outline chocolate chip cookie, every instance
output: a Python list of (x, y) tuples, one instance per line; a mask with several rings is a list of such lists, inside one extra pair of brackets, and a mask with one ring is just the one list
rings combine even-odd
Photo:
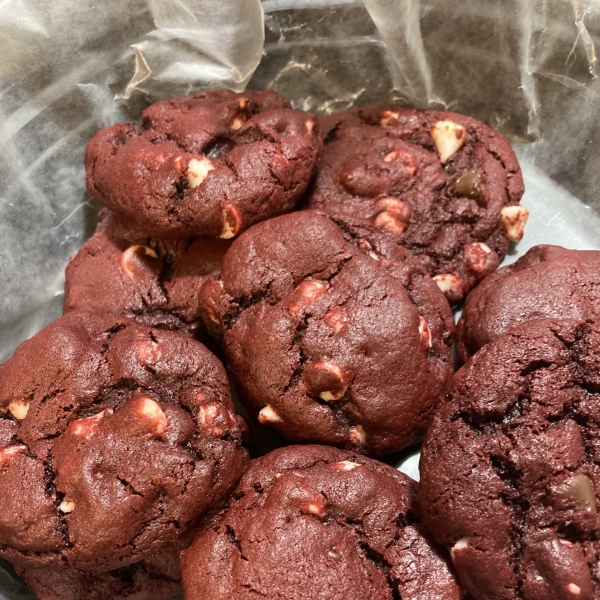
[(420, 496), (424, 523), (431, 529), (437, 541), (449, 548), (462, 585), (474, 597), (492, 600), (521, 598), (525, 600), (590, 600), (600, 597), (600, 523), (597, 510), (600, 484), (600, 321), (539, 319), (517, 326), (485, 346), (455, 375), (448, 399), (436, 414), (422, 449)]
[(390, 600), (394, 598), (426, 598), (430, 600), (460, 600), (461, 594), (442, 552), (430, 540), (429, 534), (419, 521), (416, 506), (416, 483), (389, 466), (353, 453), (322, 446), (292, 446), (280, 449), (253, 461), (237, 487), (227, 510), (210, 522), (189, 549), (184, 552), (182, 563), (182, 579), (186, 600), (276, 598), (346, 600)]
[(177, 333), (145, 327), (119, 317), (74, 311), (60, 318), (17, 348), (13, 357), (0, 367), (0, 555), (20, 568), (69, 567), (97, 573), (133, 564), (174, 543), (199, 516), (229, 493), (246, 466), (247, 455), (241, 444), (241, 424), (233, 411), (227, 378), (220, 362), (201, 343)]
[(498, 270), (479, 285), (467, 297), (457, 331), (457, 356), (464, 362), (481, 347), (512, 327), (529, 320), (539, 318), (563, 318), (584, 319), (588, 317), (600, 317), (600, 251), (587, 251), (571, 250), (551, 245), (540, 245), (532, 248), (516, 262)]
[(196, 337), (202, 337), (203, 330), (198, 295), (202, 283), (219, 269), (223, 255), (230, 245), (231, 241), (208, 238), (196, 238), (185, 240), (152, 238), (125, 224), (118, 214), (103, 211), (96, 232), (70, 261), (66, 271), (64, 313), (79, 310), (110, 313), (123, 316), (145, 325), (173, 330)]
[(273, 426), (291, 441), (323, 443), (378, 455), (392, 452), (421, 439), (437, 402), (443, 397), (454, 367), (451, 352), (454, 325), (449, 305), (433, 281), (412, 260), (409, 253), (402, 249), (404, 262), (386, 246), (346, 240), (343, 231), (330, 220), (314, 211), (300, 211), (258, 224), (238, 238), (224, 256), (221, 281), (212, 280), (202, 288), (203, 314), (209, 315), (206, 326), (221, 334), (228, 367), (241, 392), (241, 399), (261, 423)]
[(511, 146), (503, 136), (476, 120), (456, 113), (418, 110), (397, 105), (369, 106), (324, 117), (320, 123), (325, 145), (317, 176), (306, 205), (350, 226), (393, 235), (397, 242), (410, 250), (435, 280), (451, 302), (458, 302), (479, 281), (495, 270), (511, 243), (521, 239), (529, 211), (518, 204), (524, 190), (520, 168)]
[(131, 124), (118, 124), (102, 129), (89, 143), (85, 152), (86, 180), (89, 193), (106, 207), (123, 214), (154, 236), (188, 238), (199, 236), (231, 238), (254, 223), (290, 211), (305, 190), (312, 176), (320, 146), (317, 121), (313, 114), (291, 109), (288, 101), (272, 91), (250, 91), (240, 94), (224, 89), (157, 102), (144, 110), (142, 128)]

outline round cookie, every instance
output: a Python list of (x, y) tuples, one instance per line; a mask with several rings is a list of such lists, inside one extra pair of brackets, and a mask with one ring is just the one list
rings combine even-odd
[(416, 483), (389, 466), (353, 453), (322, 446), (291, 446), (280, 449), (253, 461), (234, 492), (228, 508), (209, 523), (182, 557), (182, 579), (186, 600), (276, 598), (346, 600), (391, 600), (395, 598), (426, 598), (430, 600), (460, 600), (461, 594), (443, 555), (430, 541), (429, 534), (419, 521), (416, 509)]
[(154, 236), (188, 238), (199, 236), (231, 238), (254, 223), (290, 211), (305, 190), (312, 176), (320, 146), (316, 119), (313, 114), (291, 109), (289, 102), (273, 91), (250, 91), (240, 94), (224, 89), (157, 102), (144, 110), (142, 128), (129, 124), (118, 124), (102, 129), (88, 144), (85, 152), (86, 182), (89, 193), (106, 207), (123, 214)]
[(600, 322), (540, 319), (515, 327), (484, 347), (455, 375), (449, 397), (436, 414), (422, 447), (420, 497), (423, 520), (439, 542), (449, 548), (462, 585), (473, 597), (494, 600), (520, 598), (524, 600), (590, 600), (600, 597), (600, 523), (597, 510), (600, 486)]
[(516, 262), (500, 269), (487, 278), (470, 293), (466, 300), (457, 329), (457, 356), (463, 363), (481, 347), (509, 329), (526, 321), (539, 318), (561, 318), (584, 319), (590, 317), (600, 317), (600, 251), (569, 250), (559, 246), (541, 245), (532, 248)]
[(115, 316), (73, 312), (61, 317), (17, 348), (12, 358), (0, 367), (0, 507), (0, 556), (13, 562), (18, 568), (65, 567), (98, 572), (133, 564), (173, 544), (200, 515), (229, 494), (247, 464), (247, 454), (241, 445), (241, 419), (234, 414), (224, 367), (202, 344), (181, 334), (149, 328)]
[(150, 238), (134, 228), (126, 226), (118, 214), (102, 211), (96, 232), (69, 261), (66, 271), (64, 313), (79, 310), (110, 313), (126, 317), (144, 325), (178, 331), (187, 335), (201, 337), (203, 330), (198, 297), (198, 292), (204, 281), (219, 269), (223, 255), (230, 245), (231, 241), (208, 238), (197, 238), (186, 240)]
[(517, 205), (525, 189), (515, 153), (506, 139), (477, 120), (456, 113), (418, 110), (396, 105), (380, 105), (332, 114), (320, 120), (324, 149), (317, 176), (306, 203), (307, 208), (316, 209), (338, 221), (346, 221), (349, 226), (392, 235), (397, 242), (410, 250), (433, 277), (451, 302), (458, 302), (479, 281), (494, 271), (507, 252), (510, 242), (521, 240), (528, 210)]
[(76, 569), (52, 566), (37, 569), (33, 568), (17, 569), (17, 574), (24, 579), (27, 585), (39, 600), (170, 600), (183, 594), (181, 584), (180, 553), (190, 545), (199, 529), (199, 522), (189, 528), (171, 545), (139, 562), (125, 566), (115, 570), (99, 573), (89, 572)]
[(166, 551), (161, 555), (115, 570), (101, 573), (92, 573), (80, 570), (55, 567), (48, 567), (37, 569), (25, 569), (19, 573), (38, 600), (169, 600), (182, 594), (179, 567), (179, 551), (170, 553), (168, 557)]
[(209, 315), (207, 325), (216, 336), (220, 333), (229, 371), (239, 388), (241, 399), (261, 423), (273, 426), (290, 441), (324, 443), (377, 455), (387, 454), (422, 439), (434, 407), (443, 396), (453, 371), (452, 347), (454, 325), (449, 305), (433, 281), (412, 260), (409, 252), (394, 245), (389, 259), (386, 246), (346, 240), (341, 229), (330, 220), (314, 211), (300, 211), (258, 224), (239, 237), (224, 256), (220, 281), (213, 280), (202, 286), (203, 313)]

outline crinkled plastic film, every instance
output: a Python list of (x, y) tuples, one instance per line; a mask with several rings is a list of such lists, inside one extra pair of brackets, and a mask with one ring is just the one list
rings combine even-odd
[(124, 120), (139, 120), (142, 109), (152, 101), (197, 90), (227, 86), (239, 90), (244, 89), (263, 53), (263, 19), (259, 0), (106, 0), (102, 2), (57, 0), (7, 0), (0, 4), (0, 241), (0, 273), (3, 290), (0, 300), (0, 361), (9, 357), (16, 345), (61, 313), (64, 266), (94, 229), (97, 204), (84, 192), (83, 147), (100, 127)]
[[(599, 189), (600, 185), (600, 94), (597, 59), (600, 24), (600, 3), (589, 0), (366, 0), (265, 0), (170, 0), (78, 0), (6, 0), (0, 6), (0, 274), (3, 290), (0, 300), (0, 361), (8, 358), (18, 344), (61, 313), (65, 263), (93, 231), (98, 205), (86, 194), (82, 161), (85, 144), (99, 128), (117, 121), (138, 120), (144, 107), (158, 99), (215, 87), (273, 89), (289, 97), (297, 107), (324, 113), (368, 103), (397, 101), (467, 113), (488, 123), (512, 139), (522, 164), (527, 190), (522, 203), (532, 211), (524, 239), (506, 258), (511, 261), (537, 243), (552, 243), (574, 248), (600, 249)], [(0, 600), (21, 600), (32, 596), (7, 572), (0, 568)], [(396, 457), (410, 475), (417, 476), (417, 454)]]

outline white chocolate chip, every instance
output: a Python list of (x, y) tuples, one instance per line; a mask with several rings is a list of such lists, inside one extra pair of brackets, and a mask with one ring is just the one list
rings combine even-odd
[(161, 345), (153, 341), (141, 341), (136, 343), (136, 353), (141, 365), (150, 366), (156, 365), (162, 356), (162, 350)]
[(360, 464), (349, 461), (339, 461), (341, 462), (332, 463), (332, 466), (339, 468), (344, 471), (351, 471), (361, 466)]
[(158, 259), (158, 256), (152, 248), (141, 245), (135, 245), (126, 249), (123, 253), (120, 260), (120, 267), (122, 272), (128, 277), (135, 280), (137, 275), (136, 270), (136, 265), (138, 261), (137, 257), (144, 255), (154, 259)]
[(386, 211), (384, 211), (379, 213), (376, 217), (374, 221), (375, 226), (386, 230), (396, 234), (401, 234), (406, 230), (407, 226), (394, 215)]
[(573, 543), (567, 540), (560, 540), (560, 543), (565, 546), (569, 548), (573, 547), (574, 545)]
[(569, 583), (567, 586), (567, 591), (571, 593), (572, 594), (577, 596), (581, 594), (581, 590), (580, 586), (579, 586), (574, 583)]
[(450, 289), (454, 285), (458, 282), (458, 278), (451, 274), (440, 274), (442, 275), (437, 275), (432, 278), (436, 283), (441, 291), (444, 292)]
[(383, 161), (387, 163), (391, 163), (396, 161), (399, 156), (401, 156), (409, 179), (413, 177), (416, 171), (417, 167), (417, 162), (414, 156), (407, 152), (402, 150), (395, 150), (390, 152), (383, 157)]
[(71, 501), (64, 499), (59, 506), (59, 510), (63, 513), (67, 514), (72, 512), (73, 511), (75, 507), (75, 502)]
[(145, 397), (138, 400), (139, 404), (137, 408), (137, 413), (140, 418), (145, 419), (151, 422), (153, 431), (157, 435), (161, 435), (168, 429), (168, 421), (163, 411), (158, 403), (150, 398)]
[(2, 448), (0, 448), (0, 468), (7, 464), (19, 453), (26, 450), (26, 446), (22, 445), (13, 446)]
[(188, 170), (187, 177), (190, 188), (193, 189), (200, 185), (206, 178), (209, 172), (215, 169), (215, 164), (207, 158), (204, 157), (200, 159), (191, 159), (188, 164)]
[(305, 126), (306, 130), (309, 135), (312, 134), (314, 127), (314, 121), (309, 119), (305, 122)]
[(77, 436), (84, 437), (89, 437), (95, 434), (100, 421), (107, 415), (113, 414), (113, 409), (109, 408), (91, 417), (79, 419), (72, 422), (69, 427), (72, 433)]
[(340, 366), (335, 363), (328, 361), (318, 361), (305, 368), (303, 375), (303, 380), (307, 387), (309, 393), (326, 401), (332, 401), (337, 400), (343, 397), (347, 390), (346, 378)]
[(343, 555), (339, 552), (334, 549), (328, 551), (328, 558), (337, 562), (341, 562), (343, 559)]
[[(217, 404), (212, 403), (200, 407), (198, 414), (198, 418), (199, 422), (217, 436), (221, 436), (228, 430), (224, 423), (222, 407)], [(232, 414), (228, 414), (228, 418), (229, 424), (235, 425), (235, 418)]]
[(366, 444), (367, 438), (366, 433), (361, 425), (358, 425), (350, 429), (349, 433), (349, 437), (352, 443), (363, 446)]
[(498, 267), (499, 261), (498, 257), (485, 243), (475, 242), (466, 246), (464, 252), (464, 257), (465, 263), (471, 270), (478, 279), (482, 279), (494, 271)]
[(313, 503), (308, 503), (305, 508), (305, 512), (316, 515), (320, 516), (325, 515), (326, 511), (325, 507), (321, 504)]
[(16, 399), (11, 402), (8, 407), (9, 410), (15, 419), (21, 421), (25, 419), (28, 413), (29, 409), (29, 402), (23, 399)]
[(347, 318), (343, 309), (341, 308), (334, 308), (325, 315), (324, 320), (325, 324), (329, 327), (333, 329), (335, 333), (339, 333), (346, 328)]
[(200, 422), (205, 425), (209, 422), (213, 420), (218, 416), (219, 412), (219, 407), (215, 404), (211, 404), (200, 407), (198, 415)]
[(219, 318), (217, 314), (212, 307), (205, 306), (205, 311), (209, 319), (214, 323), (218, 325), (222, 324), (221, 323)]
[(241, 116), (236, 116), (232, 121), (230, 126), (232, 130), (236, 131), (240, 129), (245, 122), (245, 118)]
[(375, 217), (374, 222), (375, 226), (395, 234), (401, 234), (406, 230), (410, 221), (411, 210), (409, 205), (396, 198), (391, 197), (387, 197), (376, 202), (375, 208), (381, 211)]
[(450, 301), (458, 301), (462, 296), (462, 286), (458, 277), (452, 274), (441, 274), (433, 277), (433, 279), (439, 288)]
[(272, 406), (268, 405), (261, 409), (258, 415), (258, 419), (261, 424), (276, 423), (284, 421), (273, 408)]
[(298, 286), (297, 290), (301, 293), (302, 297), (312, 302), (322, 295), (327, 289), (327, 285), (321, 281), (313, 280), (305, 280)]
[(294, 313), (298, 312), (308, 305), (314, 302), (327, 291), (327, 284), (318, 280), (308, 279), (303, 281), (297, 286), (292, 294), (293, 300), (289, 307), (289, 310)]
[(366, 241), (362, 241), (359, 245), (359, 247), (367, 252), (368, 256), (372, 258), (373, 260), (378, 261), (380, 260), (379, 256), (372, 250), (372, 247), (370, 243)]
[(175, 168), (179, 171), (183, 170), (182, 169), (182, 164), (183, 158), (182, 156), (178, 156), (174, 158), (173, 163)]
[(440, 162), (444, 164), (461, 148), (464, 143), (466, 137), (465, 132), (465, 127), (452, 121), (447, 120), (437, 122), (432, 129), (431, 134), (440, 157)]
[(420, 337), (424, 344), (428, 349), (432, 347), (432, 335), (426, 319), (422, 317), (419, 317), (419, 324), (418, 329)]
[(407, 209), (406, 203), (396, 198), (392, 197), (386, 197), (377, 201), (375, 205), (376, 209), (385, 209), (391, 212), (404, 213)]
[(399, 114), (400, 113), (387, 110), (382, 113), (382, 117), (380, 121), (380, 125), (385, 128), (386, 127), (387, 127), (392, 120), (396, 120), (399, 118)]
[(223, 239), (231, 239), (238, 233), (241, 227), (241, 218), (238, 210), (231, 205), (227, 204), (222, 210), (223, 228), (219, 237)]
[(522, 239), (524, 232), (524, 228), (529, 216), (529, 212), (527, 208), (517, 205), (505, 206), (501, 211), (500, 226), (505, 237), (512, 242), (517, 242)]
[(470, 541), (470, 537), (463, 537), (457, 541), (451, 549), (450, 552), (451, 559), (454, 561), (455, 559), (456, 553), (468, 547)]
[(245, 108), (247, 104), (247, 99), (242, 97), (237, 99), (239, 100), (237, 101), (240, 108)]

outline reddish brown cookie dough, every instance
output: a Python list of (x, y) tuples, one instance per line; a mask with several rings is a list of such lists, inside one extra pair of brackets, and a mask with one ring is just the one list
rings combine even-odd
[(347, 221), (350, 226), (392, 235), (398, 243), (409, 249), (436, 280), (451, 302), (457, 302), (478, 282), (493, 271), (505, 255), (510, 242), (521, 239), (528, 211), (518, 205), (524, 189), (520, 169), (514, 153), (506, 139), (477, 120), (455, 113), (417, 110), (395, 105), (365, 107), (321, 118), (321, 130), (325, 143), (324, 153), (319, 164), (319, 170), (306, 206), (323, 212), (337, 221)]
[(139, 562), (106, 572), (97, 573), (68, 568), (51, 566), (37, 569), (28, 568), (16, 570), (39, 600), (170, 600), (183, 594), (181, 583), (180, 554), (192, 542), (199, 530), (199, 524), (197, 523), (185, 531), (173, 544)]
[(85, 152), (86, 180), (89, 193), (106, 207), (125, 215), (153, 236), (187, 238), (199, 236), (230, 238), (255, 223), (291, 210), (306, 188), (312, 176), (320, 146), (316, 119), (313, 114), (291, 109), (288, 101), (271, 91), (255, 91), (238, 94), (228, 90), (216, 90), (154, 103), (144, 111), (142, 128), (129, 124), (118, 124), (101, 130), (89, 143)]
[(291, 441), (326, 443), (377, 455), (393, 452), (422, 438), (436, 404), (443, 396), (454, 368), (450, 350), (454, 326), (449, 305), (432, 280), (412, 261), (408, 252), (380, 244), (357, 243), (361, 250), (346, 241), (342, 231), (331, 221), (313, 211), (300, 211), (258, 224), (235, 241), (223, 259), (222, 279), (203, 286), (201, 294), (213, 333), (220, 331), (230, 372), (239, 386), (242, 399), (261, 423), (272, 425)]
[(154, 556), (144, 561), (112, 571), (101, 573), (91, 573), (79, 570), (53, 567), (47, 567), (39, 569), (24, 569), (20, 574), (35, 596), (37, 600), (169, 600), (182, 594), (179, 567), (179, 550), (168, 556), (166, 552), (162, 555)]
[(509, 329), (526, 321), (539, 318), (563, 318), (584, 319), (590, 317), (600, 317), (600, 251), (569, 250), (559, 246), (541, 245), (532, 248), (516, 262), (498, 270), (473, 290), (466, 299), (462, 315), (458, 323), (457, 352), (459, 359), (464, 362), (481, 347)]
[(139, 231), (124, 224), (118, 214), (103, 211), (96, 232), (70, 261), (66, 271), (64, 312), (83, 310), (121, 315), (145, 325), (173, 330), (200, 338), (203, 331), (198, 295), (202, 283), (219, 269), (223, 255), (230, 245), (231, 241), (206, 238), (186, 240), (150, 238)]
[(422, 448), (420, 496), (424, 523), (432, 530), (438, 542), (449, 548), (462, 584), (473, 597), (494, 600), (590, 600), (600, 597), (600, 524), (597, 511), (600, 482), (600, 322), (541, 319), (519, 325), (484, 347), (455, 375), (449, 398), (437, 413)]
[(253, 461), (234, 492), (228, 509), (208, 524), (189, 549), (183, 553), (182, 578), (186, 600), (268, 599), (389, 600), (397, 598), (420, 598), (430, 600), (457, 600), (462, 596), (442, 553), (429, 539), (429, 534), (420, 523), (415, 509), (416, 485), (411, 479), (388, 466), (356, 454), (322, 446), (292, 446), (280, 449)]
[(0, 367), (0, 556), (24, 569), (60, 565), (88, 571), (106, 571), (134, 563), (174, 543), (199, 516), (229, 493), (246, 465), (247, 453), (241, 446), (241, 430), (231, 402), (228, 383), (222, 365), (206, 348), (192, 339), (176, 333), (144, 327), (119, 317), (74, 312), (59, 318), (16, 350), (14, 356)]

